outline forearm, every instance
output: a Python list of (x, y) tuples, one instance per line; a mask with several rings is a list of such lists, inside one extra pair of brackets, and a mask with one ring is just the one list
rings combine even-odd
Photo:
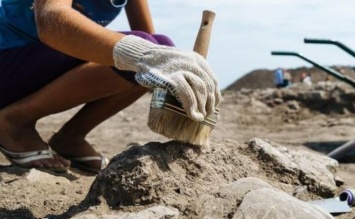
[(155, 31), (153, 23), (151, 14), (149, 9), (147, 0), (129, 0), (125, 8), (127, 16), (128, 21), (130, 25), (131, 30), (140, 30), (149, 33), (155, 33)]
[(55, 6), (52, 6), (56, 3), (46, 3), (54, 0), (37, 0), (35, 9), (37, 26), (40, 40), (51, 47), (71, 56), (90, 61), (108, 65), (113, 65), (112, 51), (114, 46), (124, 35), (114, 32), (103, 27), (88, 19), (78, 12), (71, 8), (71, 4), (66, 4), (71, 1), (62, 4), (60, 3)]

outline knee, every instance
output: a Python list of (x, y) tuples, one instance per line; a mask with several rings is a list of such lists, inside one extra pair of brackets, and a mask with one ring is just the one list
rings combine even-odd
[(133, 35), (139, 37), (140, 37), (153, 43), (168, 46), (175, 46), (173, 42), (168, 36), (161, 34), (150, 34), (143, 31), (139, 31), (135, 30), (136, 31), (130, 31), (120, 32), (127, 35)]
[(134, 35), (138, 37), (140, 37), (153, 43), (158, 44), (158, 42), (152, 35), (142, 31), (131, 31), (127, 32), (122, 32), (125, 34), (130, 35)]
[(159, 43), (157, 44), (168, 46), (175, 46), (174, 43), (168, 36), (160, 34), (153, 34), (152, 37)]

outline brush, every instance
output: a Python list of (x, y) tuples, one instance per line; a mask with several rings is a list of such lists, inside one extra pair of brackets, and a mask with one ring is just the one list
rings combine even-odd
[[(209, 144), (209, 137), (211, 132), (215, 126), (217, 121), (219, 112), (218, 109), (210, 116), (205, 118), (204, 121), (199, 122), (195, 121), (188, 117), (180, 102), (164, 88), (155, 88), (153, 92), (148, 120), (148, 125), (151, 130), (164, 136), (171, 139), (196, 145), (203, 146)], [(202, 20), (196, 39), (193, 50), (201, 55), (205, 58), (207, 57), (212, 25), (215, 17), (215, 13), (206, 9), (202, 14)]]

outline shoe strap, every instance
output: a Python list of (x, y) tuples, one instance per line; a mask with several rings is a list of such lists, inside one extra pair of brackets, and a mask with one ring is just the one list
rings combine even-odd
[(0, 145), (0, 148), (3, 153), (10, 157), (15, 159), (20, 158), (25, 158), (40, 155), (50, 155), (54, 154), (52, 152), (51, 146), (50, 148), (49, 146), (47, 150), (41, 150), (25, 152), (12, 152), (7, 150)]
[(25, 158), (16, 159), (12, 159), (13, 162), (19, 164), (23, 164), (28, 163), (32, 161), (40, 160), (45, 159), (53, 159), (53, 155), (52, 154), (48, 155), (50, 154), (42, 154), (40, 155), (35, 155)]
[(73, 158), (69, 158), (69, 160), (81, 162), (86, 161), (102, 160), (101, 161), (101, 165), (100, 169), (101, 169), (105, 168), (108, 164), (109, 163), (109, 159), (105, 157), (101, 156), (89, 156), (85, 157), (81, 157)]
[(26, 152), (11, 152), (7, 150), (2, 147), (0, 147), (1, 151), (13, 161), (14, 163), (21, 164), (27, 163), (35, 160), (48, 159), (52, 159), (53, 157), (51, 146), (50, 148), (49, 146), (47, 150), (42, 150)]

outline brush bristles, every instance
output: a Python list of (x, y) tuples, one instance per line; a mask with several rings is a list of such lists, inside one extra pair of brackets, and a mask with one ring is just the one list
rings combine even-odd
[(212, 128), (201, 123), (195, 121), (187, 117), (165, 109), (160, 108), (151, 108), (149, 113), (148, 124), (151, 130), (166, 137), (177, 140), (179, 141), (201, 146), (208, 145), (209, 141), (209, 137), (212, 130)]

